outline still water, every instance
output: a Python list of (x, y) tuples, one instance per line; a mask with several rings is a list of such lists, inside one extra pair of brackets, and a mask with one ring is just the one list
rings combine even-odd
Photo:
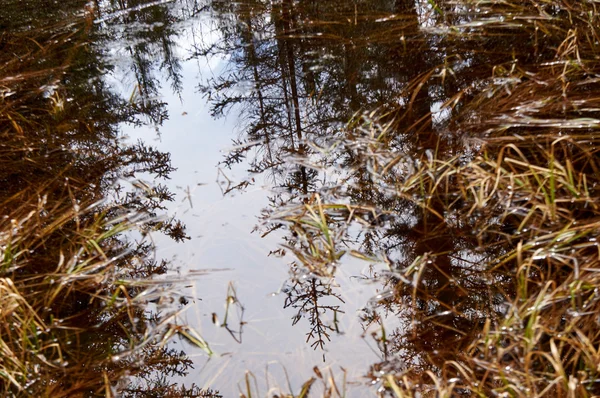
[[(103, 309), (92, 311), (99, 296), (87, 292), (61, 312), (89, 342), (88, 349), (106, 362), (93, 368), (107, 380), (114, 367), (138, 376), (136, 388), (119, 383), (87, 387), (82, 396), (104, 394), (136, 396), (175, 384), (217, 390), (224, 396), (279, 396), (293, 394), (357, 397), (397, 393), (395, 379), (410, 391), (422, 388), (409, 380), (445, 378), (450, 384), (468, 378), (459, 361), (488, 354), (483, 335), (512, 317), (510, 302), (524, 290), (516, 287), (513, 273), (522, 271), (523, 256), (530, 259), (527, 278), (544, 278), (532, 264), (553, 257), (537, 248), (528, 220), (544, 236), (570, 228), (575, 213), (593, 219), (593, 176), (575, 183), (571, 167), (593, 167), (597, 138), (579, 138), (569, 151), (586, 140), (586, 148), (562, 169), (573, 199), (554, 200), (562, 185), (538, 174), (561, 156), (533, 150), (536, 134), (594, 130), (597, 110), (588, 91), (562, 107), (566, 120), (549, 118), (547, 105), (555, 102), (528, 98), (534, 90), (517, 90), (528, 79), (564, 99), (569, 88), (597, 84), (590, 69), (582, 67), (584, 83), (570, 85), (566, 68), (560, 84), (541, 83), (538, 68), (554, 66), (559, 53), (574, 63), (585, 40), (577, 39), (577, 30), (544, 25), (545, 21), (567, 21), (571, 9), (546, 5), (518, 8), (499, 2), (407, 0), (261, 1), (194, 0), (6, 1), (0, 13), (2, 60), (0, 94), (9, 160), (2, 174), (2, 199), (8, 215), (28, 200), (73, 205), (78, 211), (65, 236), (87, 236), (78, 212), (81, 206), (92, 204), (118, 220), (134, 220), (135, 229), (113, 238), (132, 270), (116, 279), (127, 287), (108, 295), (111, 306), (120, 296), (149, 306), (110, 327)], [(145, 356), (133, 357), (126, 349), (134, 334), (143, 347), (174, 349), (165, 356), (186, 365), (184, 370), (170, 371), (163, 356), (156, 366)], [(54, 263), (65, 263), (60, 239), (40, 243)], [(511, 149), (518, 153), (509, 165), (495, 168), (490, 159)], [(519, 144), (479, 161), (485, 150), (517, 138)], [(514, 190), (528, 184), (528, 172), (543, 186), (525, 194)], [(514, 360), (513, 354), (497, 354), (504, 369)], [(169, 287), (178, 298), (170, 301), (156, 292)], [(146, 330), (172, 330), (153, 341)], [(509, 168), (511, 185), (496, 180)], [(514, 92), (522, 96), (522, 107), (509, 102)], [(556, 214), (568, 214), (571, 223), (561, 226)], [(491, 173), (469, 185), (460, 179)], [(516, 171), (527, 159), (539, 166)], [(570, 202), (562, 213), (552, 206)], [(539, 209), (548, 209), (549, 214), (536, 218)], [(545, 202), (532, 203), (543, 191)], [(497, 347), (510, 347), (508, 336)], [(553, 32), (571, 32), (567, 39)], [(470, 395), (466, 387), (454, 393)], [(49, 386), (60, 376), (49, 376)]]
[[(352, 258), (346, 260), (332, 283), (337, 297), (329, 299), (322, 293), (318, 306), (332, 305), (339, 309), (336, 315), (325, 313), (322, 323), (335, 324), (335, 330), (318, 346), (313, 346), (314, 338), (306, 338), (312, 326), (305, 310), (289, 308), (291, 276), (289, 267), (294, 256), (273, 254), (281, 248), (283, 234), (277, 231), (261, 238), (265, 228), (261, 215), (271, 204), (270, 198), (281, 194), (277, 191), (288, 174), (294, 172), (293, 163), (276, 165), (277, 170), (253, 170), (258, 162), (268, 162), (258, 140), (239, 163), (229, 167), (223, 162), (239, 147), (246, 149), (240, 141), (247, 141), (248, 121), (244, 119), (246, 109), (234, 108), (220, 119), (211, 115), (211, 103), (199, 89), (214, 79), (221, 79), (239, 68), (232, 59), (235, 48), (209, 57), (190, 56), (200, 43), (204, 46), (220, 44), (223, 39), (210, 15), (203, 14), (191, 20), (182, 21), (181, 34), (174, 38), (171, 51), (181, 57), (177, 77), (181, 82), (181, 90), (170, 90), (169, 75), (159, 68), (156, 72), (157, 97), (166, 103), (167, 118), (158, 129), (152, 125), (138, 127), (123, 125), (122, 130), (127, 142), (142, 140), (160, 151), (171, 154), (173, 170), (165, 183), (176, 199), (166, 207), (166, 213), (184, 222), (189, 240), (176, 242), (160, 233), (152, 234), (157, 250), (157, 257), (171, 259), (173, 264), (189, 280), (187, 294), (192, 303), (183, 316), (186, 322), (196, 326), (217, 354), (209, 359), (204, 352), (194, 353), (193, 348), (184, 344), (184, 348), (194, 360), (196, 366), (183, 381), (217, 389), (226, 397), (246, 390), (245, 375), (250, 371), (253, 388), (257, 385), (260, 392), (297, 390), (314, 375), (313, 366), (344, 380), (352, 394), (366, 393), (365, 368), (355, 366), (367, 359), (373, 364), (381, 359), (376, 346), (359, 322), (360, 311), (382, 290), (382, 286), (364, 281), (371, 272), (369, 264)], [(131, 76), (132, 65), (122, 64), (110, 77), (112, 85), (127, 95), (135, 78)], [(251, 81), (236, 82), (235, 95), (247, 96), (249, 102), (257, 94)], [(233, 287), (238, 302), (226, 312), (226, 303)], [(271, 155), (284, 161), (284, 148), (276, 148)], [(122, 51), (114, 54), (116, 63), (129, 61)], [(253, 182), (243, 189), (227, 190), (248, 180)], [(230, 330), (219, 326), (226, 315)], [(305, 308), (314, 306), (307, 297)], [(274, 131), (273, 136), (286, 133)]]
[[(286, 370), (292, 386), (298, 388), (314, 375), (313, 366), (332, 370), (336, 375), (341, 372), (340, 366), (348, 370), (348, 380), (362, 383), (363, 370), (351, 365), (366, 358), (377, 361), (378, 355), (363, 337), (363, 331), (356, 318), (360, 310), (382, 287), (360, 282), (361, 274), (368, 273), (368, 264), (349, 260), (335, 279), (343, 301), (332, 300), (334, 305), (340, 305), (339, 329), (322, 349), (313, 349), (306, 336), (311, 325), (306, 318), (293, 323), (298, 311), (292, 308), (285, 308), (290, 274), (289, 265), (294, 259), (289, 256), (275, 256), (269, 254), (280, 249), (282, 234), (277, 232), (261, 238), (261, 212), (269, 206), (269, 197), (276, 187), (270, 176), (248, 172), (249, 165), (245, 160), (231, 169), (220, 164), (234, 146), (232, 141), (242, 134), (234, 111), (223, 120), (215, 120), (197, 87), (203, 76), (212, 76), (222, 71), (229, 63), (226, 57), (200, 66), (196, 59), (181, 63), (183, 90), (175, 94), (167, 90), (158, 94), (168, 105), (169, 119), (162, 124), (158, 135), (153, 126), (135, 128), (124, 126), (123, 131), (128, 140), (142, 139), (161, 151), (170, 153), (175, 168), (166, 184), (176, 195), (175, 200), (167, 206), (167, 213), (184, 222), (189, 240), (177, 242), (159, 233), (153, 235), (158, 257), (172, 259), (174, 264), (189, 281), (188, 295), (192, 303), (183, 316), (186, 321), (198, 327), (217, 355), (209, 359), (204, 352), (190, 353), (197, 366), (185, 380), (217, 389), (225, 396), (236, 395), (239, 383), (245, 390), (245, 371), (252, 371), (262, 392), (268, 391), (267, 384), (287, 390)], [(226, 302), (233, 286), (242, 309), (233, 305), (227, 314), (230, 331), (218, 326), (226, 314)], [(235, 184), (253, 178), (253, 184), (241, 192), (235, 191), (223, 195), (228, 183)], [(206, 19), (198, 22), (194, 28), (208, 30)], [(188, 42), (182, 41), (177, 49), (185, 55)], [(168, 86), (168, 82), (159, 80), (161, 87)]]
[[(369, 209), (386, 195), (360, 181), (348, 181), (354, 169), (351, 158), (331, 164), (319, 164), (318, 154), (337, 142), (354, 116), (374, 110), (384, 114), (406, 103), (402, 88), (445, 57), (433, 49), (436, 36), (426, 31), (435, 14), (427, 3), (341, 2), (297, 4), (285, 1), (278, 4), (256, 2), (217, 2), (194, 14), (189, 4), (171, 3), (153, 6), (142, 12), (130, 11), (121, 26), (111, 14), (99, 18), (121, 34), (110, 47), (116, 70), (109, 75), (124, 97), (137, 86), (155, 88), (149, 97), (166, 103), (165, 119), (159, 126), (121, 127), (130, 141), (139, 139), (170, 155), (174, 169), (165, 185), (176, 195), (166, 212), (184, 223), (190, 239), (179, 243), (154, 233), (158, 257), (171, 259), (189, 281), (190, 305), (183, 318), (198, 328), (217, 354), (211, 357), (184, 347), (197, 365), (184, 380), (220, 390), (226, 397), (248, 389), (246, 381), (261, 392), (294, 392), (318, 372), (334, 379), (353, 397), (375, 392), (383, 384), (377, 377), (380, 362), (396, 363), (388, 366), (406, 368), (421, 363), (419, 348), (412, 356), (402, 344), (391, 350), (382, 341), (390, 331), (401, 342), (410, 317), (401, 310), (386, 308), (378, 315), (375, 304), (394, 296), (386, 273), (393, 255), (402, 264), (434, 249), (436, 245), (456, 246), (450, 237), (427, 241), (427, 222), (408, 210), (396, 224), (412, 227), (414, 236), (386, 236), (395, 226)], [(302, 241), (268, 219), (284, 209), (307, 202), (314, 193), (342, 198), (343, 202), (366, 205), (361, 224), (353, 223), (348, 233), (337, 232), (346, 251), (365, 249), (386, 261), (365, 261), (346, 255), (325, 265), (325, 276), (311, 268), (311, 260), (299, 261), (282, 244), (302, 249)], [(446, 270), (430, 271), (427, 277), (443, 299), (430, 300), (429, 319), (439, 317), (456, 324), (425, 337), (425, 353), (461, 336), (462, 331), (452, 332), (459, 324), (449, 310), (465, 305), (466, 290), (451, 283), (452, 274), (470, 273), (469, 264), (480, 262), (483, 255), (470, 253), (468, 246), (458, 258), (437, 259)], [(446, 113), (438, 109), (449, 94), (432, 84), (415, 95), (414, 107), (405, 122), (419, 123), (429, 129), (405, 140), (416, 157), (451, 145), (441, 140)], [(158, 7), (170, 14), (196, 15), (181, 18), (168, 29), (142, 16)], [(140, 41), (139, 35), (158, 29), (172, 32), (158, 43)], [(384, 255), (376, 248), (386, 240), (394, 241)], [(470, 277), (471, 289), (490, 284)], [(489, 288), (474, 302), (489, 300)], [(226, 306), (228, 297), (235, 297), (235, 305)], [(304, 167), (313, 156), (316, 166)], [(226, 318), (228, 328), (216, 327)], [(130, 39), (132, 47), (122, 45)]]

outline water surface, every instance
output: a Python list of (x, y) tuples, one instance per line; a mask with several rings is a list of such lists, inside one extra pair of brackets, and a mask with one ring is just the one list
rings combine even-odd
[[(37, 122), (39, 136), (24, 136), (22, 146), (33, 153), (21, 171), (3, 174), (5, 202), (24, 190), (35, 196), (49, 179), (53, 195), (79, 203), (106, 201), (149, 216), (139, 233), (127, 237), (127, 246), (150, 241), (139, 258), (159, 280), (176, 279), (181, 321), (198, 331), (211, 348), (203, 350), (180, 335), (167, 344), (190, 357), (192, 366), (160, 380), (215, 389), (225, 396), (248, 395), (298, 394), (313, 378), (312, 395), (343, 389), (348, 397), (391, 392), (388, 375), (433, 374), (460, 380), (460, 371), (445, 368), (476, 342), (483, 332), (509, 318), (509, 303), (517, 293), (511, 254), (518, 240), (531, 236), (520, 217), (535, 211), (518, 207), (532, 198), (505, 191), (489, 194), (500, 203), (470, 207), (459, 192), (487, 192), (492, 183), (462, 187), (458, 181), (474, 169), (459, 169), (484, 153), (483, 139), (507, 131), (524, 142), (554, 126), (542, 103), (533, 101), (522, 107), (488, 105), (482, 98), (506, 98), (541, 65), (550, 65), (564, 42), (539, 20), (563, 17), (562, 9), (512, 11), (501, 4), (422, 0), (303, 1), (104, 1), (88, 2), (7, 2), (0, 23), (5, 35), (0, 44), (13, 52), (24, 33), (36, 36), (16, 58), (7, 57), (0, 85), (2, 102), (18, 98), (14, 111), (2, 121), (14, 127), (17, 111), (53, 104), (50, 116), (24, 115)], [(589, 116), (562, 126), (568, 129), (595, 129), (594, 108), (564, 110)], [(78, 187), (74, 192), (62, 187), (63, 176)]]

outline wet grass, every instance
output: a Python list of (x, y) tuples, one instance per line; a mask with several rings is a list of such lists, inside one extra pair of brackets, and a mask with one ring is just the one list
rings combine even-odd
[[(289, 229), (285, 250), (294, 254), (293, 279), (285, 304), (310, 320), (307, 343), (320, 350), (337, 330), (342, 298), (330, 287), (346, 255), (382, 265), (369, 282), (381, 284), (381, 293), (365, 306), (359, 320), (378, 348), (381, 360), (371, 366), (369, 377), (381, 396), (424, 396), (594, 396), (599, 394), (599, 201), (598, 131), (600, 123), (599, 21), (595, 1), (438, 1), (408, 2), (395, 13), (368, 14), (347, 3), (317, 13), (337, 19), (299, 26), (290, 14), (296, 3), (282, 0), (272, 7), (278, 46), (276, 71), (281, 70), (281, 86), (291, 85), (295, 130), (290, 103), (273, 94), (278, 104), (266, 118), (262, 112), (251, 142), (271, 142), (258, 133), (272, 114), (288, 114), (281, 136), (292, 142), (281, 153), (303, 159), (285, 183), (290, 199), (279, 199), (270, 220)], [(113, 96), (102, 83), (102, 58), (89, 43), (93, 17), (89, 9), (88, 17), (0, 35), (0, 159), (0, 201), (4, 210), (0, 226), (0, 392), (6, 396), (208, 396), (212, 393), (173, 384), (170, 377), (184, 375), (192, 363), (185, 355), (170, 348), (167, 341), (176, 335), (211, 355), (210, 345), (195, 330), (176, 321), (186, 299), (176, 292), (177, 279), (152, 279), (168, 271), (168, 264), (152, 259), (152, 246), (134, 238), (158, 229), (179, 241), (187, 238), (180, 222), (157, 220), (156, 213), (172, 196), (166, 189), (135, 181), (138, 191), (124, 192), (119, 179), (142, 171), (163, 178), (172, 170), (168, 156), (142, 145), (124, 148), (117, 140), (118, 123), (139, 123), (139, 116), (162, 121), (163, 109), (149, 97), (143, 109)], [(361, 111), (360, 70), (353, 62), (365, 48), (379, 45), (366, 60), (397, 60), (386, 67), (405, 71), (398, 96), (368, 115)], [(342, 73), (347, 81), (330, 86), (349, 88), (349, 101), (334, 101), (335, 89), (317, 89), (318, 78), (302, 98), (299, 72), (315, 77), (308, 63), (295, 67), (313, 38), (323, 49), (343, 47)], [(356, 115), (338, 135), (320, 137), (301, 126), (301, 103), (323, 104), (321, 98)], [(280, 396), (346, 396), (346, 381), (314, 368), (315, 376), (295, 390), (290, 386), (277, 390)], [(222, 324), (239, 341), (242, 332), (230, 329), (230, 309), (244, 313), (233, 287), (229, 289)], [(247, 373), (241, 395), (260, 396), (254, 374)], [(256, 173), (285, 164), (283, 156), (256, 166)], [(334, 183), (318, 185), (315, 171), (334, 174)], [(242, 47), (256, 52), (253, 33)], [(401, 319), (402, 327), (388, 328), (389, 318)], [(230, 106), (226, 94), (216, 110)]]
[[(0, 60), (0, 165), (0, 201), (3, 210), (0, 225), (0, 395), (8, 397), (89, 397), (93, 396), (160, 397), (201, 397), (216, 396), (215, 392), (175, 384), (170, 378), (185, 375), (194, 364), (183, 352), (173, 349), (169, 343), (175, 335), (211, 355), (211, 348), (196, 331), (179, 321), (184, 299), (175, 287), (182, 282), (167, 274), (160, 281), (154, 277), (168, 273), (169, 263), (154, 259), (152, 246), (142, 238), (149, 230), (162, 230), (176, 240), (185, 238), (183, 227), (175, 221), (157, 219), (155, 212), (170, 195), (158, 189), (124, 192), (118, 178), (140, 171), (161, 174), (172, 170), (165, 156), (146, 147), (146, 152), (119, 143), (116, 124), (127, 120), (127, 104), (119, 103), (78, 64), (93, 59), (94, 55), (88, 44), (92, 15), (81, 15), (38, 29), (3, 32), (0, 41), (3, 51)], [(82, 91), (96, 100), (80, 105)]]
[[(600, 394), (598, 367), (600, 339), (599, 306), (600, 232), (598, 141), (600, 124), (598, 17), (595, 2), (467, 2), (429, 2), (437, 18), (427, 29), (435, 35), (443, 33), (437, 47), (456, 54), (488, 52), (485, 71), (439, 65), (417, 77), (406, 89), (407, 106), (382, 116), (359, 116), (347, 126), (346, 136), (327, 144), (314, 144), (321, 158), (303, 162), (325, 173), (333, 167), (342, 176), (334, 187), (307, 195), (301, 205), (292, 205), (273, 214), (272, 222), (284, 224), (292, 231), (288, 247), (297, 257), (296, 265), (316, 277), (331, 277), (343, 263), (343, 255), (359, 245), (354, 255), (374, 262), (377, 254), (390, 271), (378, 277), (389, 294), (364, 317), (364, 323), (382, 329), (378, 341), (383, 360), (372, 367), (372, 380), (382, 388), (380, 394), (399, 397), (423, 396), (590, 397)], [(442, 125), (431, 125), (431, 113), (410, 118), (422, 87), (445, 86), (461, 87), (440, 107), (448, 115)], [(385, 333), (385, 312), (410, 320), (406, 328)], [(359, 200), (365, 191), (376, 192), (368, 202)], [(365, 245), (367, 235), (376, 238), (375, 244)], [(519, 37), (526, 37), (521, 49), (516, 43)], [(361, 225), (358, 235), (352, 225)]]

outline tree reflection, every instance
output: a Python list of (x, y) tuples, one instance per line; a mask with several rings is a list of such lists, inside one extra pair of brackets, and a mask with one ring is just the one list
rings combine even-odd
[[(340, 331), (338, 327), (339, 315), (345, 312), (340, 309), (340, 304), (326, 304), (322, 301), (340, 303), (344, 303), (340, 293), (337, 293), (330, 282), (326, 282), (316, 277), (306, 276), (290, 281), (288, 286), (284, 290), (287, 296), (284, 304), (284, 308), (292, 308), (297, 310), (297, 314), (293, 317), (293, 325), (297, 324), (302, 318), (306, 317), (311, 325), (311, 329), (307, 334), (307, 342), (311, 342), (311, 347), (323, 349), (327, 341), (331, 340), (330, 334), (333, 332), (339, 333)], [(327, 316), (332, 319), (327, 320)]]
[[(167, 117), (165, 104), (157, 99), (157, 69), (166, 72), (175, 91), (181, 89), (179, 60), (174, 54), (174, 25), (178, 19), (166, 5), (147, 6), (151, 1), (92, 3), (76, 1), (50, 2), (7, 2), (3, 5), (0, 26), (6, 28), (1, 35), (0, 116), (1, 147), (0, 198), (6, 218), (2, 220), (2, 281), (11, 280), (34, 317), (13, 322), (14, 311), (3, 312), (2, 341), (23, 352), (14, 352), (24, 364), (14, 374), (2, 372), (0, 387), (8, 395), (73, 396), (211, 396), (215, 394), (192, 387), (175, 386), (167, 377), (185, 375), (193, 363), (184, 353), (165, 347), (168, 336), (177, 333), (177, 296), (170, 288), (173, 282), (152, 283), (148, 278), (168, 272), (168, 261), (154, 259), (152, 245), (121, 234), (131, 227), (146, 231), (160, 231), (178, 241), (186, 239), (185, 226), (176, 219), (158, 221), (156, 215), (174, 195), (160, 182), (153, 186), (136, 179), (142, 174), (158, 180), (168, 178), (173, 169), (170, 156), (141, 142), (127, 143), (120, 138), (121, 123), (160, 125)], [(128, 39), (136, 42), (128, 49), (138, 93), (128, 99), (111, 89), (104, 75), (115, 69), (108, 55), (111, 43)], [(118, 23), (135, 24), (150, 26), (127, 32), (135, 37), (119, 37)], [(8, 235), (20, 250), (11, 261), (5, 261), (10, 250), (5, 244)], [(16, 329), (24, 322), (31, 322), (31, 328), (19, 335)], [(123, 386), (123, 380), (134, 379), (133, 385)], [(126, 178), (133, 181), (132, 188), (127, 188)], [(5, 235), (18, 224), (20, 230)]]
[[(236, 105), (241, 112), (242, 128), (236, 147), (222, 162), (227, 168), (249, 157), (250, 172), (268, 175), (274, 188), (265, 234), (286, 225), (291, 233), (285, 237), (286, 245), (298, 258), (295, 266), (314, 274), (307, 282), (294, 277), (284, 305), (300, 309), (293, 322), (306, 313), (312, 326), (308, 336), (312, 346), (322, 348), (336, 327), (323, 324), (319, 314), (341, 312), (341, 305), (320, 305), (318, 300), (341, 298), (321, 276), (331, 277), (347, 245), (387, 259), (390, 272), (377, 277), (390, 295), (364, 314), (364, 328), (383, 322), (384, 317), (403, 319), (402, 326), (380, 339), (383, 362), (374, 366), (418, 371), (439, 370), (444, 361), (457, 357), (455, 353), (472, 342), (487, 320), (493, 322), (502, 314), (504, 300), (513, 294), (512, 279), (498, 269), (491, 281), (480, 265), (506, 252), (509, 242), (502, 234), (487, 240), (483, 248), (480, 235), (473, 234), (475, 216), (467, 222), (446, 210), (458, 199), (441, 195), (427, 198), (420, 207), (413, 198), (396, 193), (396, 182), (406, 180), (429, 159), (470, 158), (473, 152), (450, 123), (471, 96), (475, 86), (490, 75), (485, 65), (508, 65), (516, 54), (527, 62), (535, 55), (504, 39), (505, 27), (497, 27), (498, 36), (486, 35), (468, 54), (463, 51), (471, 37), (448, 37), (432, 27), (467, 22), (475, 16), (452, 2), (394, 1), (273, 1), (214, 2), (215, 20), (223, 40), (199, 50), (197, 55), (231, 54), (228, 71), (200, 88), (209, 99), (214, 116), (220, 116)], [(528, 46), (534, 45), (530, 36), (522, 36)], [(360, 232), (351, 232), (350, 226), (360, 224)], [(243, 189), (254, 181), (249, 180), (236, 186)], [(323, 205), (314, 200), (315, 194), (322, 198)], [(331, 243), (322, 237), (335, 236)]]
[[(251, 173), (267, 173), (277, 190), (271, 198), (273, 210), (291, 206), (298, 200), (309, 204), (313, 192), (326, 192), (347, 195), (353, 203), (381, 207), (385, 194), (378, 191), (365, 169), (356, 169), (359, 155), (350, 147), (327, 159), (327, 164), (313, 164), (315, 159), (326, 159), (315, 155), (329, 151), (328, 145), (345, 138), (346, 130), (341, 127), (357, 113), (365, 110), (378, 109), (393, 116), (399, 108), (410, 103), (409, 111), (394, 119), (396, 123), (390, 134), (397, 138), (395, 144), (407, 151), (413, 148), (423, 150), (435, 144), (436, 136), (432, 131), (431, 107), (436, 98), (431, 98), (430, 79), (432, 66), (438, 62), (425, 37), (418, 29), (420, 23), (416, 5), (413, 1), (388, 2), (365, 1), (355, 5), (347, 2), (300, 2), (284, 1), (270, 4), (256, 2), (214, 3), (216, 24), (222, 34), (221, 42), (199, 51), (200, 55), (224, 53), (232, 54), (229, 72), (216, 78), (200, 88), (209, 98), (214, 116), (222, 115), (237, 104), (242, 112), (242, 137), (235, 143), (238, 149), (231, 152), (222, 163), (228, 167), (243, 160), (254, 150), (254, 154), (249, 160)], [(293, 235), (285, 239), (296, 255), (314, 246), (301, 239), (306, 231), (295, 230)], [(324, 258), (322, 266), (310, 266), (318, 260), (315, 255), (300, 259), (311, 272), (329, 267), (337, 250), (325, 247), (322, 251), (333, 250)], [(410, 92), (414, 80), (423, 76), (423, 83)], [(320, 176), (318, 171), (334, 165), (335, 169)], [(347, 189), (335, 185), (342, 181), (348, 185), (350, 176), (353, 180)], [(323, 348), (323, 339), (318, 338), (315, 345)], [(312, 317), (314, 327), (318, 327), (318, 317)], [(268, 226), (269, 232), (282, 224)], [(305, 159), (291, 164), (289, 159)], [(396, 34), (402, 34), (402, 41), (397, 40)], [(246, 187), (250, 181), (235, 186)]]

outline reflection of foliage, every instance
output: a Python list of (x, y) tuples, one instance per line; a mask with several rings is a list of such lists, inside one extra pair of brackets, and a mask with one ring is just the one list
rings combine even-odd
[[(437, 1), (283, 2), (251, 1), (215, 4), (215, 9), (228, 11), (222, 17), (223, 44), (212, 51), (232, 50), (233, 72), (205, 89), (217, 114), (236, 104), (242, 108), (245, 137), (240, 137), (241, 149), (227, 160), (236, 161), (254, 149), (253, 172), (269, 171), (276, 187), (284, 187), (272, 201), (273, 228), (289, 226), (288, 248), (297, 256), (297, 266), (326, 276), (344, 263), (334, 256), (343, 239), (356, 238), (365, 258), (377, 252), (390, 268), (381, 279), (387, 294), (363, 320), (383, 329), (378, 339), (385, 357), (372, 370), (384, 387), (400, 396), (436, 392), (442, 395), (597, 395), (598, 362), (589, 355), (598, 344), (597, 301), (591, 292), (597, 290), (597, 205), (598, 99), (589, 93), (598, 91), (597, 13), (592, 2), (486, 2)], [(322, 197), (313, 218), (307, 211), (314, 193)], [(398, 319), (403, 326), (386, 332), (385, 322)], [(365, 207), (375, 208), (372, 213), (353, 210)], [(346, 208), (347, 217), (339, 217), (339, 208)], [(365, 116), (360, 111), (378, 110)]]
[[(164, 366), (157, 370), (156, 364), (151, 361), (144, 363), (144, 370), (139, 374), (135, 383), (124, 388), (120, 392), (121, 396), (130, 398), (145, 397), (154, 397), (158, 398), (167, 397), (206, 398), (221, 396), (211, 390), (204, 390), (194, 385), (188, 388), (183, 385), (179, 385), (171, 380), (175, 376), (183, 376), (187, 374), (188, 368), (192, 367), (192, 362), (183, 351), (179, 352), (172, 349), (152, 347), (149, 349), (158, 351), (157, 355), (155, 354), (148, 357), (164, 361)], [(129, 366), (134, 367), (135, 363)]]
[[(326, 282), (314, 276), (313, 277), (301, 278), (291, 281), (289, 286), (285, 289), (287, 296), (285, 300), (284, 308), (292, 308), (297, 309), (297, 313), (293, 318), (293, 325), (297, 323), (304, 317), (308, 317), (311, 328), (307, 335), (307, 342), (314, 340), (311, 345), (314, 349), (318, 348), (323, 349), (327, 341), (330, 341), (330, 333), (335, 332), (339, 333), (338, 324), (338, 315), (343, 313), (339, 304), (326, 304), (322, 301), (329, 302), (339, 302), (344, 303), (340, 293), (336, 293), (333, 289), (331, 282)], [(333, 319), (328, 323), (324, 318), (329, 313)]]
[[(135, 396), (203, 396), (198, 387), (178, 388), (168, 384), (163, 375), (183, 375), (191, 365), (190, 359), (166, 347), (168, 337), (177, 334), (208, 350), (205, 342), (192, 329), (177, 324), (179, 296), (168, 277), (158, 282), (151, 277), (168, 272), (169, 262), (153, 259), (151, 245), (144, 241), (134, 242), (126, 237), (128, 231), (160, 230), (177, 240), (185, 239), (184, 226), (177, 220), (157, 221), (155, 215), (173, 195), (163, 187), (133, 183), (137, 192), (123, 192), (121, 176), (134, 178), (141, 173), (157, 178), (167, 178), (172, 169), (169, 156), (141, 143), (129, 145), (119, 140), (119, 123), (140, 123), (140, 117), (160, 122), (165, 105), (148, 97), (143, 108), (120, 97), (109, 88), (102, 74), (113, 69), (103, 56), (106, 25), (93, 24), (90, 8), (83, 19), (80, 15), (85, 4), (79, 1), (68, 1), (37, 6), (26, 2), (7, 1), (0, 20), (4, 26), (7, 12), (14, 13), (14, 20), (31, 19), (30, 31), (12, 26), (0, 39), (2, 70), (0, 76), (0, 189), (0, 199), (6, 216), (0, 223), (0, 305), (0, 344), (3, 354), (0, 363), (0, 391), (7, 396), (115, 396), (130, 380), (136, 380)], [(170, 20), (168, 12), (161, 17)]]
[[(164, 272), (162, 265), (157, 268), (152, 264), (139, 269), (140, 259), (147, 258), (147, 246), (138, 246), (134, 251), (127, 251), (127, 242), (119, 235), (144, 219), (120, 222), (107, 220), (100, 214), (90, 215), (90, 211), (73, 209), (69, 203), (49, 209), (41, 202), (37, 208), (30, 205), (11, 212), (14, 220), (0, 224), (2, 249), (1, 282), (3, 311), (0, 324), (5, 360), (2, 364), (3, 379), (0, 385), (9, 396), (24, 386), (33, 394), (45, 396), (70, 396), (76, 393), (96, 394), (102, 389), (116, 385), (119, 380), (136, 375), (150, 383), (151, 372), (181, 374), (190, 366), (189, 360), (172, 350), (165, 349), (165, 329), (171, 330), (177, 321), (175, 305), (178, 294), (170, 288), (168, 279), (161, 283), (142, 278)], [(155, 302), (159, 312), (151, 311), (147, 302)], [(191, 335), (190, 331), (184, 331), (183, 336)]]
[(128, 398), (143, 398), (147, 397), (156, 398), (173, 398), (177, 397), (194, 398), (211, 398), (222, 397), (218, 393), (211, 390), (204, 390), (196, 386), (193, 386), (188, 388), (169, 381), (165, 376), (159, 377), (153, 380), (153, 384), (149, 387), (137, 388), (127, 388), (122, 391), (123, 395), (121, 396)]
[[(286, 250), (294, 253), (302, 267), (319, 276), (332, 276), (346, 250), (341, 247), (356, 240), (345, 233), (351, 221), (357, 221), (368, 228), (387, 222), (393, 211), (380, 212), (372, 205), (387, 195), (378, 192), (376, 185), (354, 190), (347, 183), (361, 160), (350, 144), (344, 154), (335, 147), (343, 137), (341, 126), (362, 109), (384, 107), (395, 112), (395, 104), (407, 101), (398, 96), (411, 97), (408, 93), (399, 90), (408, 80), (425, 72), (433, 61), (418, 50), (426, 48), (420, 33), (413, 33), (418, 24), (418, 12), (413, 2), (401, 1), (394, 4), (370, 1), (353, 4), (345, 2), (296, 2), (285, 0), (281, 2), (245, 1), (235, 3), (213, 2), (217, 24), (222, 34), (222, 41), (200, 50), (203, 55), (230, 54), (230, 70), (200, 88), (210, 100), (214, 116), (222, 115), (235, 106), (241, 111), (242, 137), (235, 141), (235, 148), (223, 161), (229, 167), (248, 157), (251, 173), (267, 173), (278, 190), (270, 199), (272, 206), (266, 217), (275, 213), (277, 221), (267, 227), (266, 234), (285, 225), (290, 227), (291, 236), (286, 238)], [(431, 102), (423, 88), (413, 99), (415, 114), (403, 122), (410, 125), (427, 113)], [(352, 195), (351, 206), (321, 203), (319, 194), (325, 197), (335, 191)], [(376, 16), (392, 12), (403, 13), (401, 18), (390, 18), (389, 22), (376, 21)], [(406, 32), (403, 52), (393, 34), (386, 36), (386, 32)], [(228, 182), (227, 191), (245, 188), (252, 180), (237, 184)], [(412, 51), (406, 51), (407, 42)]]

